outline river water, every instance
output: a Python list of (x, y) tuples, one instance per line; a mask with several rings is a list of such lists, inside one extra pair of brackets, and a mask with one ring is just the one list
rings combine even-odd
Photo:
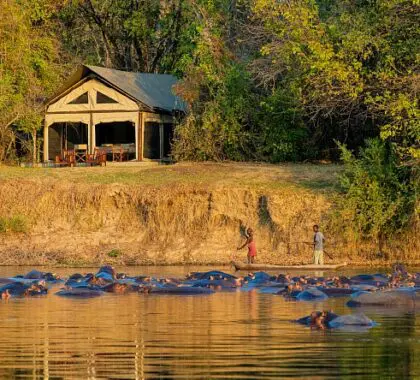
[[(14, 378), (75, 379), (257, 379), (261, 378), (354, 379), (420, 379), (420, 313), (408, 309), (375, 309), (364, 312), (381, 325), (366, 331), (315, 331), (289, 322), (316, 310), (330, 309), (339, 314), (348, 314), (352, 311), (345, 306), (346, 299), (330, 299), (321, 303), (289, 302), (279, 296), (249, 292), (218, 293), (208, 296), (172, 296), (133, 294), (123, 295), (108, 295), (94, 299), (82, 300), (66, 299), (56, 296), (54, 287), (45, 298), (0, 300), (0, 379)], [(174, 267), (134, 268), (117, 268), (131, 274), (148, 274), (162, 276), (182, 276), (191, 270), (209, 270), (209, 268)], [(2, 267), (0, 277), (28, 272), (29, 268)], [(58, 274), (65, 275), (90, 269), (55, 269)], [(45, 271), (52, 268), (38, 268)]]

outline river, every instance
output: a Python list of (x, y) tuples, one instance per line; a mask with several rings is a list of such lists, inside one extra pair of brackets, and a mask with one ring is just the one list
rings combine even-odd
[[(363, 332), (333, 330), (317, 331), (289, 322), (308, 314), (313, 310), (332, 310), (339, 314), (349, 314), (352, 310), (345, 306), (346, 298), (330, 299), (321, 303), (296, 302), (286, 301), (280, 296), (250, 292), (217, 293), (209, 296), (170, 296), (137, 294), (119, 295), (107, 295), (96, 299), (78, 300), (61, 298), (54, 295), (57, 288), (52, 288), (46, 297), (0, 301), (0, 378), (89, 379), (255, 379), (263, 378), (352, 379), (420, 379), (420, 311), (401, 309), (373, 309), (365, 313), (380, 325)], [(182, 276), (191, 270), (207, 270), (211, 268), (163, 267), (131, 267), (117, 269), (132, 274), (146, 274), (162, 276)], [(26, 272), (33, 268), (15, 267), (0, 267), (0, 278)], [(76, 272), (88, 272), (89, 269), (67, 269), (54, 270), (63, 276)], [(356, 272), (375, 272), (370, 269)], [(37, 268), (46, 271), (52, 268)]]

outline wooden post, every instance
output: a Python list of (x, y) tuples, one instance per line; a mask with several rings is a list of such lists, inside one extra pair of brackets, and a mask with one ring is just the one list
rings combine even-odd
[(161, 161), (163, 159), (164, 151), (164, 125), (161, 120), (159, 124), (159, 129), (160, 147), (160, 157)]
[(144, 157), (144, 124), (145, 118), (143, 112), (140, 111), (139, 114), (139, 127), (138, 140), (139, 138), (138, 145), (138, 160), (143, 161)]
[(140, 135), (139, 131), (141, 123), (141, 120), (140, 111), (137, 116), (137, 120), (134, 124), (135, 130), (135, 157), (136, 161), (138, 161), (140, 156), (139, 151), (139, 135)]
[(91, 152), (93, 154), (95, 150), (96, 144), (96, 126), (93, 122), (92, 116), (91, 118), (91, 123), (92, 123), (91, 127), (91, 131), (92, 135), (91, 140), (92, 147)]
[(43, 161), (46, 162), (49, 160), (49, 132), (47, 124), (46, 119), (44, 119), (44, 127), (43, 134), (44, 138), (43, 145)]
[(92, 128), (93, 120), (92, 113), (90, 113), (90, 117), (88, 125), (88, 147), (87, 151), (88, 153), (92, 153)]

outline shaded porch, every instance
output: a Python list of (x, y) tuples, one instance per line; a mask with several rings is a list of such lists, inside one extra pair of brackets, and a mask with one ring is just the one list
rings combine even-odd
[(56, 114), (52, 115), (46, 114), (44, 130), (44, 161), (56, 160), (57, 157), (62, 157), (70, 150), (74, 151), (77, 162), (85, 162), (86, 155), (100, 152), (106, 155), (108, 161), (149, 160), (157, 160), (166, 158), (170, 156), (174, 129), (172, 118), (154, 114), (138, 112), (139, 113), (101, 113), (79, 114)]

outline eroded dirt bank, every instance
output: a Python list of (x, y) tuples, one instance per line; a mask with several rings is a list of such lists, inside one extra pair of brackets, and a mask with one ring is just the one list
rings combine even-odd
[(314, 223), (324, 225), (328, 242), (327, 249), (334, 257), (334, 262), (349, 261), (366, 265), (369, 261), (377, 263), (415, 257), (419, 249), (419, 241), (400, 241), (387, 248), (392, 254), (387, 257), (375, 257), (375, 246), (346, 241), (341, 236), (328, 232), (327, 216), (331, 206), (331, 200), (326, 195), (307, 189), (291, 186), (265, 189), (225, 186), (186, 185), (156, 186), (147, 185), (81, 184), (59, 181), (37, 181), (20, 179), (0, 182), (0, 216), (9, 218), (17, 215), (24, 220), (24, 232), (0, 232), (0, 263), (14, 265), (24, 264), (37, 265), (47, 264), (62, 265), (95, 265), (106, 262), (118, 264), (206, 264), (229, 263), (233, 258), (246, 259), (246, 250), (238, 252), (236, 248), (241, 242), (241, 230), (249, 225), (255, 229), (258, 252), (258, 261), (270, 263), (308, 263), (311, 259), (311, 248), (301, 242), (312, 240), (311, 228)]

